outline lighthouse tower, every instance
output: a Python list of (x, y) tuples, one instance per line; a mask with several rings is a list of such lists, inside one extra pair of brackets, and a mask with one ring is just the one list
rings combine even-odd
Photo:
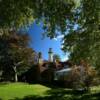
[(42, 54), (40, 51), (38, 54), (39, 58), (38, 59), (38, 63), (41, 64), (43, 63)]
[(49, 62), (53, 62), (53, 55), (52, 48), (49, 48), (49, 53), (48, 51), (49, 58)]

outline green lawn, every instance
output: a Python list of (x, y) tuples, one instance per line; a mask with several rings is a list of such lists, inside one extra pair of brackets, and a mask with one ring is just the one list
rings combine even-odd
[(12, 83), (8, 84), (1, 84), (0, 87), (0, 99), (6, 100), (11, 99), (18, 98), (22, 98), (29, 95), (37, 95), (42, 96), (43, 95), (45, 91), (49, 90), (50, 89), (46, 87), (38, 84), (34, 85), (25, 84), (23, 83)]
[(31, 85), (23, 83), (11, 83), (7, 84), (0, 84), (0, 100), (100, 100), (100, 86), (91, 88), (91, 92), (89, 93), (81, 93), (73, 91), (70, 89), (54, 88), (49, 88), (45, 86), (37, 84), (35, 85)]

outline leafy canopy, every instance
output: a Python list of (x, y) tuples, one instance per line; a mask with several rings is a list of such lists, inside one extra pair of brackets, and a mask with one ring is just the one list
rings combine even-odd
[[(34, 53), (31, 47), (30, 49), (28, 46), (28, 44), (30, 40), (29, 36), (26, 34), (18, 34), (14, 32), (9, 32), (8, 36), (7, 34), (5, 34), (1, 36), (0, 37), (0, 71), (4, 72), (3, 73), (3, 78), (7, 78), (7, 81), (8, 80), (12, 80), (10, 79), (15, 77), (13, 77), (16, 72), (17, 74), (18, 75), (28, 70), (32, 65), (33, 63), (34, 65), (34, 59), (33, 61), (34, 55)], [(6, 77), (10, 77), (8, 78)]]
[[(43, 28), (45, 31), (46, 36), (52, 38), (60, 34), (59, 33), (59, 32), (64, 33), (64, 39), (63, 37), (64, 42), (63, 45), (63, 49), (66, 53), (66, 51), (70, 52), (70, 59), (74, 61), (74, 62), (78, 62), (82, 59), (84, 59), (88, 61), (93, 65), (96, 66), (100, 66), (99, 59), (100, 57), (97, 55), (100, 55), (100, 34), (99, 36), (100, 30), (100, 0), (78, 0), (80, 3), (77, 7), (77, 9), (75, 5), (77, 0), (34, 0), (1, 0), (0, 3), (0, 28), (3, 28), (16, 29), (20, 27), (30, 25), (35, 20), (38, 22), (43, 21)], [(75, 29), (75, 25), (78, 25), (77, 29)], [(66, 32), (67, 30), (67, 34)]]
[(0, 27), (7, 28), (15, 29), (20, 27), (30, 25), (35, 19), (38, 22), (42, 20), (44, 24), (43, 29), (46, 30), (47, 34), (46, 35), (52, 38), (56, 35), (56, 30), (60, 30), (61, 32), (65, 32), (66, 30), (66, 19), (71, 19), (72, 13), (71, 9), (72, 10), (74, 6), (75, 5), (74, 0), (1, 0), (0, 3)]
[(100, 66), (99, 59), (100, 59), (99, 54), (100, 56), (100, 0), (81, 0), (81, 2), (80, 7), (76, 10), (76, 14), (77, 18), (76, 24), (78, 24), (78, 28), (76, 30), (70, 29), (68, 34), (66, 35), (65, 35), (64, 39), (63, 50), (65, 51), (69, 51), (71, 53), (70, 58), (72, 60), (75, 62), (79, 63), (82, 59), (86, 60), (91, 64), (97, 67), (98, 66)]

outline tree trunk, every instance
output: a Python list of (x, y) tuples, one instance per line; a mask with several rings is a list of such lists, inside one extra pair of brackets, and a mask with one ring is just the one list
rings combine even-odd
[(13, 70), (14, 68), (14, 81), (17, 82), (18, 82), (18, 78), (16, 66), (14, 66)]
[(15, 73), (15, 82), (18, 82), (18, 76), (16, 72)]
[(17, 69), (18, 66), (24, 62), (22, 61), (19, 62), (14, 64), (13, 71), (14, 69), (14, 81), (17, 82), (18, 82), (18, 78)]

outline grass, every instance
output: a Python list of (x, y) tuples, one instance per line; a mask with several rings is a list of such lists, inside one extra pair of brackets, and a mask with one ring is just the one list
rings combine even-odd
[(73, 91), (70, 89), (54, 88), (50, 88), (39, 84), (33, 85), (31, 85), (23, 83), (10, 83), (6, 84), (0, 84), (0, 100), (100, 100), (100, 86), (96, 87), (92, 87), (91, 90), (91, 92), (83, 93), (78, 92), (74, 91)]
[(50, 89), (46, 87), (38, 84), (34, 85), (31, 85), (23, 83), (11, 83), (9, 84), (1, 84), (0, 87), (0, 99), (5, 100), (7, 100), (15, 98), (23, 98), (24, 96), (31, 95), (39, 95), (39, 96), (43, 95), (44, 92)]

